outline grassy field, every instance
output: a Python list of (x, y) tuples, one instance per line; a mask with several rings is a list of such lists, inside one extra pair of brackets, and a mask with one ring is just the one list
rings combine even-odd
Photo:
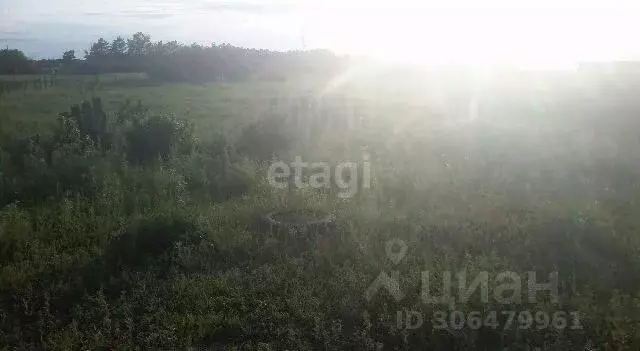
[[(197, 85), (155, 83), (139, 75), (59, 77), (59, 86), (38, 90), (15, 91), (0, 97), (0, 167), (3, 176), (0, 217), (0, 344), (8, 349), (189, 348), (256, 350), (640, 350), (640, 275), (638, 115), (640, 108), (626, 93), (589, 95), (609, 87), (592, 82), (578, 89), (566, 83), (568, 78), (550, 78), (553, 89), (534, 95), (528, 83), (512, 88), (484, 86), (482, 104), (470, 120), (467, 86), (439, 89), (418, 79), (366, 79), (340, 85), (341, 79)], [(329, 187), (309, 187), (309, 172), (300, 179), (306, 185), (281, 189), (269, 183), (269, 166), (278, 160), (290, 165), (297, 159), (310, 163), (325, 162), (331, 170)], [(333, 215), (334, 223), (319, 234), (265, 230), (262, 218), (273, 211), (320, 211)], [(88, 106), (96, 122), (105, 110), (106, 127), (85, 127), (83, 118), (56, 117), (74, 104), (99, 96), (104, 107)], [(557, 296), (544, 287), (530, 300), (536, 284), (549, 283), (557, 273)], [(356, 164), (347, 178), (337, 170), (347, 162)], [(433, 302), (426, 297), (446, 296), (449, 287), (452, 300)], [(373, 294), (377, 278), (391, 285)], [(422, 320), (407, 328), (406, 313)]]

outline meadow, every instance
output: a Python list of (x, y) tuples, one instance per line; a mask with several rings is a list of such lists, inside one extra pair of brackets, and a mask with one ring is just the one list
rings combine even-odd
[[(640, 237), (639, 104), (633, 98), (634, 81), (579, 73), (538, 77), (504, 77), (473, 86), (454, 77), (432, 79), (417, 75), (392, 76), (388, 73), (337, 79), (298, 77), (279, 82), (252, 81), (236, 83), (162, 84), (139, 74), (58, 77), (57, 87), (6, 92), (0, 96), (0, 349), (93, 349), (374, 350), (640, 350)], [(331, 165), (327, 187), (308, 186), (310, 174), (303, 172), (282, 190), (269, 182), (269, 166), (279, 161), (292, 165), (296, 160)], [(264, 216), (275, 213), (330, 213), (332, 224), (322, 231), (265, 230)], [(350, 162), (350, 175), (332, 171)], [(3, 81), (34, 78), (4, 76)], [(483, 97), (473, 103), (471, 90)], [(435, 302), (427, 297), (452, 296)]]

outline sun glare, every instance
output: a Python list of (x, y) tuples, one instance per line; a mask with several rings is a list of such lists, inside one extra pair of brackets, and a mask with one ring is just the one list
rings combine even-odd
[(459, 0), (455, 6), (447, 6), (446, 2), (429, 1), (425, 2), (391, 1), (367, 3), (352, 0), (344, 2), (313, 7), (304, 23), (305, 33), (316, 47), (327, 47), (342, 53), (365, 55), (384, 61), (425, 65), (456, 64), (479, 66), (502, 64), (527, 68), (560, 69), (573, 68), (578, 61), (614, 60), (636, 58), (639, 52), (630, 50), (632, 41), (629, 37), (637, 30), (638, 7), (611, 6), (604, 3), (600, 6), (546, 6), (510, 7), (494, 2), (493, 6), (478, 7), (462, 6)]

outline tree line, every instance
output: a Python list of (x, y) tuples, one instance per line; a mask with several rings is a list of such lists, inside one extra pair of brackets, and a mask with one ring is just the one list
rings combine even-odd
[(126, 39), (120, 36), (111, 41), (101, 38), (91, 44), (84, 54), (84, 59), (78, 59), (74, 50), (65, 51), (60, 59), (35, 61), (29, 59), (21, 51), (7, 48), (0, 52), (0, 74), (18, 74), (41, 73), (55, 71), (67, 74), (88, 74), (144, 72), (154, 79), (166, 81), (206, 82), (213, 81), (234, 81), (257, 77), (262, 79), (277, 80), (291, 74), (327, 74), (342, 70), (346, 61), (325, 50), (279, 52), (270, 50), (238, 47), (228, 44), (214, 44), (206, 45), (194, 44), (188, 45), (176, 42), (152, 41), (148, 34), (139, 32)]

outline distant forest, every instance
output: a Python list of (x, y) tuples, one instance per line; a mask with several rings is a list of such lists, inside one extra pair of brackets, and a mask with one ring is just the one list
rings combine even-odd
[(119, 37), (110, 42), (102, 38), (91, 44), (84, 54), (84, 59), (79, 59), (75, 50), (65, 51), (60, 59), (33, 60), (29, 58), (20, 50), (7, 48), (0, 50), (0, 74), (46, 74), (50, 73), (73, 74), (87, 74), (145, 72), (153, 79), (168, 81), (181, 81), (199, 83), (214, 81), (237, 81), (252, 78), (261, 78), (271, 80), (279, 80), (290, 74), (329, 74), (339, 71), (344, 67), (346, 60), (338, 57), (329, 51), (324, 50), (279, 52), (269, 50), (244, 48), (226, 44), (204, 46), (197, 44), (186, 45), (175, 41), (167, 42), (159, 41), (153, 42), (148, 34), (139, 32), (127, 39)]

